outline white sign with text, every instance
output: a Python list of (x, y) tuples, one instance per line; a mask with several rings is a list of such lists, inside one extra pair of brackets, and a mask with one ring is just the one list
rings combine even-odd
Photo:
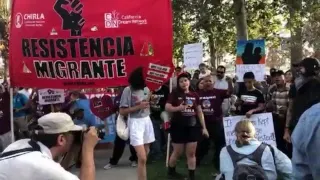
[[(268, 144), (276, 146), (276, 139), (274, 130), (274, 126), (273, 122), (272, 113), (260, 113), (262, 114), (258, 114), (252, 115), (250, 119), (254, 126), (255, 126), (256, 132), (256, 139), (262, 142), (264, 142)], [(232, 116), (230, 117), (224, 117), (223, 119), (223, 123), (226, 142), (227, 145), (234, 144), (236, 140), (236, 136), (234, 130), (237, 123), (246, 118), (243, 116)]]
[(39, 104), (42, 105), (48, 105), (53, 104), (64, 103), (65, 101), (65, 90), (63, 89), (40, 89), (38, 90), (39, 100)]
[(247, 72), (253, 72), (255, 76), (255, 80), (260, 81), (265, 81), (265, 64), (240, 64), (236, 65), (236, 75), (238, 78), (238, 82), (243, 82), (243, 75)]
[(198, 69), (200, 63), (201, 64), (203, 61), (203, 43), (196, 43), (192, 44), (184, 45), (183, 54), (184, 52), (184, 61), (185, 69), (188, 70), (194, 69)]

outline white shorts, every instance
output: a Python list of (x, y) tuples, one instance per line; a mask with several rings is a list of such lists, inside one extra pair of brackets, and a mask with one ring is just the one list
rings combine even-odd
[(142, 118), (129, 118), (128, 122), (129, 132), (130, 144), (133, 146), (138, 146), (146, 144), (149, 144), (155, 141), (155, 137), (154, 132), (153, 125), (149, 116)]

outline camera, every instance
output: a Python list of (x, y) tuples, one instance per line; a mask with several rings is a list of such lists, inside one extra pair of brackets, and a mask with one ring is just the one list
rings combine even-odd
[[(84, 126), (83, 131), (76, 131), (72, 132), (74, 135), (74, 144), (82, 144), (83, 142), (85, 132), (86, 134), (89, 130), (90, 129), (85, 127)], [(96, 126), (95, 127), (95, 128), (97, 132), (98, 137), (101, 139), (103, 139), (106, 133), (105, 132), (105, 128), (103, 124), (100, 125)]]

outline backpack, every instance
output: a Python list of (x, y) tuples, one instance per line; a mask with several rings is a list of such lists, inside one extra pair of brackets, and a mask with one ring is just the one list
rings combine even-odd
[[(264, 143), (260, 143), (262, 144), (252, 153), (248, 155), (241, 154), (234, 151), (231, 146), (227, 146), (227, 150), (232, 160), (234, 168), (233, 179), (234, 180), (268, 180), (268, 178), (263, 168), (262, 169), (262, 164), (261, 160), (263, 153), (265, 149), (268, 145)], [(247, 158), (257, 163), (257, 165), (238, 164), (236, 163), (243, 159)]]

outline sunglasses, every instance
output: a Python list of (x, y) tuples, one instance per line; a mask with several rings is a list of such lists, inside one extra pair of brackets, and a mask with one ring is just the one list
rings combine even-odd
[(250, 80), (246, 81), (245, 79), (244, 83), (247, 84), (251, 84), (255, 82)]
[(217, 71), (217, 74), (223, 74), (225, 73), (221, 71)]

